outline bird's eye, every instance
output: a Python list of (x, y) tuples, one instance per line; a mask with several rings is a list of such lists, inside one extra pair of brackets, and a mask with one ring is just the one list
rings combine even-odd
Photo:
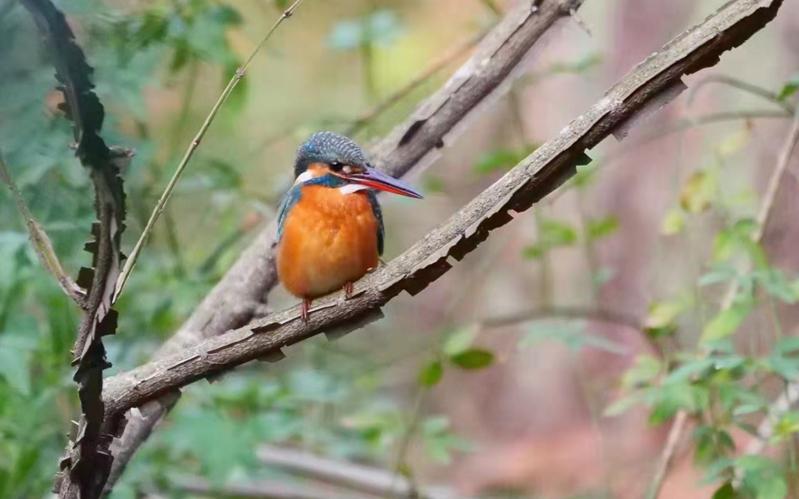
[(337, 161), (333, 161), (330, 163), (330, 167), (335, 171), (340, 171), (344, 165), (341, 162)]

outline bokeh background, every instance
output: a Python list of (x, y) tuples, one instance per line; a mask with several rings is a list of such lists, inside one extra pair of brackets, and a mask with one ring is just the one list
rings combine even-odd
[[(112, 498), (197, 496), (186, 483), (206, 483), (209, 495), (226, 498), (230, 486), (262, 481), (310, 483), (259, 460), (258, 448), (298, 449), (341, 462), (355, 462), (399, 472), (421, 486), (441, 486), (455, 497), (642, 497), (650, 482), (674, 412), (688, 407), (694, 416), (660, 497), (708, 497), (729, 477), (720, 472), (750, 439), (729, 409), (695, 403), (684, 386), (671, 389), (656, 376), (679, 359), (690, 358), (723, 293), (720, 276), (732, 258), (736, 227), (755, 214), (792, 119), (775, 115), (796, 104), (790, 83), (799, 73), (799, 7), (788, 1), (775, 21), (712, 69), (686, 79), (693, 87), (623, 142), (610, 139), (589, 154), (595, 161), (564, 188), (502, 229), (419, 297), (400, 296), (385, 309), (385, 319), (333, 343), (319, 337), (288, 349), (284, 362), (249, 364), (212, 383), (200, 382), (187, 389), (178, 407), (133, 460)], [(385, 134), (449, 76), (469, 54), (460, 55), (378, 116), (369, 113), (449, 51), (494, 25), (511, 3), (499, 0), (307, 0), (271, 40), (213, 124), (143, 254), (121, 302), (118, 334), (106, 342), (115, 373), (143, 362), (174, 331), (273, 213), (291, 178), (293, 156), (298, 143), (316, 129), (350, 130), (363, 145)], [(105, 140), (135, 149), (136, 155), (124, 175), (129, 209), (125, 246), (132, 246), (173, 169), (228, 78), (278, 16), (287, 2), (191, 0), (115, 1), (58, 1), (95, 69), (96, 90), (106, 108)], [(432, 160), (409, 176), (427, 195), (422, 201), (382, 197), (387, 228), (387, 260), (411, 245), (601, 97), (604, 91), (641, 59), (718, 7), (721, 0), (587, 0), (579, 14), (584, 26), (564, 21), (541, 40), (504, 93), (479, 109)], [(0, 498), (46, 496), (77, 409), (68, 358), (79, 314), (38, 263), (7, 189), (0, 192)], [(15, 0), (0, 0), (0, 149), (26, 199), (73, 276), (88, 257), (81, 249), (94, 216), (88, 177), (70, 151), (71, 129), (58, 110), (52, 68), (28, 13)], [(729, 344), (748, 360), (770, 354), (776, 332), (790, 338), (796, 323), (794, 275), (799, 267), (796, 176), (792, 172), (782, 180), (763, 243), (772, 275), (787, 289), (781, 296), (757, 280), (753, 303)], [(753, 490), (781, 497), (792, 490), (790, 461), (777, 445)], [(767, 403), (781, 388), (773, 372), (745, 372), (760, 383), (748, 391)], [(706, 78), (713, 73), (761, 86), (779, 96), (769, 100)], [(614, 409), (642, 384), (661, 391), (623, 411)], [(277, 289), (268, 298), (272, 309), (292, 305), (296, 300)], [(705, 123), (703, 116), (730, 112), (726, 119)]]

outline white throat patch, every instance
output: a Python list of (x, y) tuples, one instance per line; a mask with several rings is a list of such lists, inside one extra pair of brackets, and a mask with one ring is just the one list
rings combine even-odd
[(369, 187), (364, 185), (358, 184), (347, 184), (338, 188), (338, 189), (341, 194), (346, 195), (354, 193), (363, 190), (369, 189)]
[(314, 176), (311, 171), (306, 170), (298, 176), (295, 180), (294, 185), (297, 185), (305, 182), (310, 180), (314, 178)]

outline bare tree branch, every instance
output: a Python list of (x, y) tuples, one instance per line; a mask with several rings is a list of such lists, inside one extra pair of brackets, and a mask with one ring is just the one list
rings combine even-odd
[(298, 450), (272, 446), (262, 446), (256, 452), (258, 459), (265, 464), (278, 467), (308, 478), (378, 497), (415, 497), (419, 499), (453, 499), (457, 496), (452, 491), (437, 487), (427, 487), (418, 491), (407, 478), (383, 469), (326, 458)]
[[(722, 53), (741, 44), (773, 19), (782, 4), (781, 0), (738, 0), (729, 2), (700, 24), (680, 35), (649, 57), (618, 83), (588, 111), (574, 120), (555, 138), (542, 146), (448, 220), (387, 265), (357, 282), (352, 299), (345, 301), (339, 294), (319, 301), (307, 323), (300, 320), (298, 310), (291, 309), (274, 314), (111, 378), (107, 382), (104, 398), (111, 413), (119, 413), (202, 378), (220, 373), (249, 361), (261, 358), (276, 359), (282, 355), (282, 348), (323, 332), (334, 339), (381, 317), (380, 307), (404, 290), (413, 295), (421, 291), (451, 268), (451, 259), (460, 260), (488, 237), (488, 233), (513, 219), (513, 214), (522, 212), (547, 195), (576, 173), (576, 166), (590, 161), (585, 152), (611, 134), (623, 137), (634, 119), (663, 105), (685, 88), (681, 77), (716, 64)], [(424, 119), (402, 134), (398, 144), (403, 145), (403, 138), (424, 134), (432, 122)]]
[[(513, 10), (486, 36), (470, 59), (460, 67), (443, 87), (420, 105), (412, 116), (373, 148), (371, 156), (381, 168), (396, 177), (402, 176), (432, 151), (443, 146), (444, 138), (476, 108), (499, 88), (537, 40), (552, 26), (582, 4), (582, 0), (524, 0)], [(154, 357), (160, 359), (180, 351), (203, 340), (248, 323), (260, 307), (266, 293), (276, 285), (273, 249), (275, 227), (273, 223), (266, 226), (173, 337), (161, 347)], [(178, 399), (177, 394), (173, 393), (151, 401), (139, 409), (145, 418), (131, 412), (126, 415), (127, 421), (123, 435), (111, 445), (115, 461), (108, 484), (112, 486), (138, 447), (150, 434), (154, 425), (164, 417)]]
[(84, 246), (92, 255), (92, 266), (81, 268), (76, 284), (88, 292), (80, 305), (84, 312), (73, 349), (74, 380), (77, 384), (82, 414), (74, 441), (68, 443), (65, 457), (61, 459), (55, 489), (61, 498), (98, 498), (111, 468), (112, 456), (108, 449), (114, 428), (104, 426), (105, 408), (102, 398), (103, 370), (109, 367), (101, 337), (116, 331), (116, 313), (112, 308), (112, 295), (123, 257), (120, 248), (121, 235), (125, 227), (125, 198), (119, 167), (131, 157), (129, 151), (108, 147), (100, 135), (105, 110), (93, 90), (92, 71), (63, 14), (48, 0), (22, 0), (23, 5), (29, 10), (51, 53), (60, 90), (64, 96), (63, 110), (72, 122), (77, 156), (88, 170), (94, 187), (97, 220), (92, 227), (93, 240)]
[(646, 499), (656, 499), (659, 495), (664, 481), (670, 468), (683, 432), (687, 422), (687, 412), (681, 411), (675, 416), (668, 434), (664, 447), (658, 460), (654, 474), (647, 491), (646, 495)]

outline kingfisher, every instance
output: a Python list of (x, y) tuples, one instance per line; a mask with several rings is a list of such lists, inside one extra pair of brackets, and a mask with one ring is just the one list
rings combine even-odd
[(384, 243), (384, 228), (381, 210), (376, 197), (377, 190), (414, 198), (422, 198), (421, 194), (405, 183), (374, 168), (359, 145), (349, 138), (330, 131), (322, 131), (313, 134), (299, 147), (294, 166), (295, 183), (284, 197), (278, 212), (276, 261), (279, 280), (290, 293), (302, 299), (301, 312), (302, 321), (308, 322), (311, 300), (343, 288), (348, 300), (353, 291), (353, 282), (377, 267)]

